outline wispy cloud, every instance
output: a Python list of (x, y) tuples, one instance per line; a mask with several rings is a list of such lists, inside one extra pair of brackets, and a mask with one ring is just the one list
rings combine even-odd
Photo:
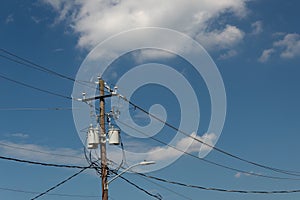
[(225, 60), (233, 57), (237, 55), (238, 54), (236, 50), (228, 50), (228, 51), (220, 55), (219, 58), (221, 60)]
[(257, 35), (263, 32), (263, 25), (262, 21), (257, 21), (251, 24), (252, 29), (252, 33), (250, 34), (254, 35)]
[(273, 46), (276, 47), (277, 47), (282, 50), (280, 57), (285, 58), (293, 58), (297, 56), (300, 56), (300, 35), (295, 33), (291, 34), (286, 34), (283, 39), (278, 41), (274, 42)]
[(14, 22), (14, 16), (15, 15), (11, 14), (7, 16), (5, 20), (5, 23), (8, 24)]
[[(251, 171), (248, 173), (237, 172), (234, 176), (236, 178), (240, 178), (244, 176), (251, 176), (251, 172), (252, 174), (255, 172)], [(257, 174), (261, 174), (259, 173), (254, 173)]]
[(274, 52), (279, 52), (280, 57), (286, 59), (291, 59), (300, 56), (300, 34), (294, 33), (287, 33), (289, 34), (282, 33), (278, 33), (277, 32), (276, 37), (281, 35), (282, 39), (276, 40), (273, 44), (272, 48), (267, 49), (263, 51), (259, 59), (257, 59), (261, 62), (265, 62), (268, 61), (272, 54), (276, 53)]
[(29, 137), (29, 135), (24, 133), (9, 133), (11, 134), (6, 134), (7, 137), (13, 137), (18, 138), (25, 139)]
[(31, 16), (31, 20), (37, 24), (38, 24), (43, 20), (35, 16)]
[(64, 148), (52, 148), (35, 144), (25, 143), (17, 143), (5, 140), (0, 140), (0, 151), (1, 155), (4, 155), (10, 157), (23, 158), (21, 159), (30, 160), (44, 162), (52, 163), (67, 164), (73, 165), (78, 164), (85, 166), (86, 164), (83, 153), (83, 150), (78, 149)]
[(263, 63), (263, 62), (267, 62), (271, 56), (275, 51), (275, 49), (271, 48), (272, 49), (267, 49), (263, 51), (262, 55), (260, 56), (258, 60)]
[(57, 48), (52, 51), (54, 52), (61, 52), (65, 50), (62, 48)]

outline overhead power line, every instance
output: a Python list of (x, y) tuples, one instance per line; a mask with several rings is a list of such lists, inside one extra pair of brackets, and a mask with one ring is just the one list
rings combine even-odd
[(84, 85), (88, 87), (94, 88), (96, 87), (92, 87), (90, 84), (86, 84), (91, 82), (86, 81), (79, 81), (73, 78), (57, 72), (41, 65), (39, 64), (34, 63), (34, 62), (22, 57), (15, 54), (9, 51), (2, 48), (0, 48), (0, 51), (7, 55), (1, 55), (0, 53), (0, 57), (4, 58), (8, 60), (24, 66), (30, 68), (56, 76), (70, 81), (75, 82), (79, 84)]
[[(135, 187), (148, 195), (157, 199), (161, 199), (161, 196), (158, 194), (153, 194), (145, 189), (141, 187), (124, 177), (119, 175), (120, 179), (121, 178), (128, 183), (134, 186)], [(90, 166), (94, 168), (95, 169), (97, 174), (100, 175), (101, 175), (101, 165), (98, 161), (100, 160), (92, 161), (91, 153), (89, 156), (85, 154), (86, 155), (86, 159), (89, 164), (90, 162)], [(114, 170), (108, 169), (108, 171), (116, 175), (118, 175), (118, 173)], [(87, 153), (86, 151), (85, 153)]]
[[(87, 195), (73, 194), (57, 193), (46, 193), (48, 194), (44, 194), (50, 196), (67, 197), (82, 198), (98, 198), (101, 196), (93, 195)], [(40, 194), (40, 192), (32, 191), (17, 189), (10, 188), (4, 187), (0, 187), (0, 190), (12, 192), (22, 193), (29, 194)]]
[(71, 97), (60, 94), (53, 92), (43, 89), (27, 84), (23, 82), (19, 81), (9, 78), (2, 74), (0, 74), (0, 78), (4, 79), (9, 81), (23, 86), (29, 88), (42, 92), (56, 96), (67, 99), (72, 100), (72, 98)]
[[(142, 191), (148, 195), (155, 198), (159, 200), (163, 199), (161, 195), (157, 194), (153, 194), (148, 191), (145, 189), (144, 189), (138, 185), (129, 180), (123, 176), (121, 175), (119, 175), (119, 177), (128, 183), (132, 185), (138, 189)], [(118, 173), (117, 173), (112, 170), (109, 170), (116, 175), (118, 175)]]
[(26, 66), (31, 68), (35, 69), (55, 75), (65, 79), (73, 81), (73, 82), (76, 81), (76, 80), (70, 77), (66, 76), (62, 74), (49, 69), (33, 62), (27, 59), (21, 57), (9, 51), (2, 48), (1, 47), (0, 51), (13, 57), (18, 59), (14, 59), (3, 55), (0, 56), (2, 57), (12, 61)]
[(210, 164), (233, 171), (242, 173), (248, 175), (249, 175), (266, 178), (282, 180), (290, 180), (299, 181), (300, 179), (298, 178), (280, 177), (276, 176), (272, 176), (256, 173), (252, 172), (248, 172), (244, 170), (231, 167), (203, 158), (197, 156), (193, 154), (189, 153), (174, 146), (160, 140), (154, 137), (149, 135), (144, 132), (133, 127), (128, 124), (123, 122), (118, 119), (116, 119), (116, 121), (125, 126), (144, 135), (157, 142), (167, 146), (177, 151), (185, 154), (192, 157)]
[(226, 151), (222, 149), (215, 146), (209, 144), (196, 137), (192, 136), (184, 131), (167, 122), (166, 122), (155, 115), (150, 113), (146, 110), (136, 104), (132, 102), (126, 98), (120, 95), (118, 96), (127, 102), (135, 108), (136, 108), (153, 118), (158, 121), (164, 124), (174, 130), (186, 136), (191, 138), (196, 141), (213, 149), (223, 154), (241, 161), (258, 167), (273, 171), (275, 172), (293, 176), (300, 176), (300, 172), (295, 171), (285, 170), (277, 168), (272, 167), (255, 162), (249, 160), (233, 154)]
[(153, 176), (148, 175), (141, 173), (135, 172), (131, 170), (134, 173), (136, 173), (142, 176), (152, 179), (162, 182), (175, 185), (191, 188), (193, 188), (203, 190), (213, 191), (230, 193), (234, 193), (251, 194), (283, 194), (296, 193), (300, 193), (300, 189), (292, 190), (273, 190), (269, 191), (261, 190), (241, 190), (227, 189), (210, 187), (206, 187), (197, 185), (187, 184), (179, 182), (169, 180)]
[(62, 154), (47, 152), (34, 149), (33, 149), (22, 147), (15, 145), (8, 144), (1, 142), (0, 141), (0, 146), (8, 147), (14, 149), (20, 149), (26, 151), (38, 153), (43, 154), (55, 156), (66, 157), (70, 158), (74, 158), (82, 160), (84, 160), (84, 158), (82, 157), (71, 155)]
[(77, 108), (73, 109), (75, 108), (59, 107), (47, 107), (49, 108), (45, 107), (44, 108), (32, 107), (11, 107), (9, 108), (0, 108), (0, 111), (57, 111), (70, 110), (74, 110)]
[(87, 167), (80, 166), (74, 165), (57, 164), (49, 163), (40, 162), (25, 160), (14, 158), (2, 156), (0, 156), (0, 159), (5, 160), (13, 161), (23, 163), (32, 164), (36, 165), (52, 167), (65, 168), (73, 168), (82, 169), (93, 168), (89, 166)]
[[(163, 189), (178, 196), (179, 197), (185, 199), (192, 200), (191, 198), (186, 196), (186, 195), (180, 193), (169, 188), (157, 183), (154, 181), (146, 177), (142, 176), (141, 176), (137, 173), (132, 173), (139, 176), (145, 180), (145, 181), (150, 182), (150, 183), (155, 185), (161, 188), (162, 189)], [(118, 165), (118, 164), (111, 160), (108, 160), (112, 163), (116, 165)], [(124, 169), (125, 170), (126, 168), (121, 166), (120, 168)]]
[(64, 180), (60, 182), (54, 186), (50, 188), (44, 192), (43, 192), (31, 199), (32, 200), (38, 199), (40, 197), (55, 189), (60, 186), (64, 184), (73, 178), (77, 176), (83, 172), (87, 169), (91, 167), (92, 166), (87, 167), (82, 169), (78, 172), (69, 177)]

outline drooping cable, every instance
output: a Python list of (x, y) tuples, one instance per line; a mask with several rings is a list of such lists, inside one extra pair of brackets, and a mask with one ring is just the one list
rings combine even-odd
[(199, 157), (193, 154), (187, 152), (169, 144), (162, 141), (152, 136), (150, 136), (144, 132), (133, 127), (128, 124), (123, 122), (118, 119), (115, 120), (119, 122), (119, 123), (131, 129), (140, 133), (157, 142), (167, 146), (177, 151), (185, 154), (197, 159), (213, 165), (223, 168), (233, 171), (242, 173), (248, 175), (249, 175), (266, 178), (282, 180), (290, 180), (299, 181), (300, 179), (296, 178), (282, 177), (265, 175), (257, 173), (252, 172), (248, 172), (243, 170), (227, 166), (223, 164), (218, 163), (204, 158)]
[(93, 88), (95, 88), (90, 85), (86, 84), (91, 82), (86, 81), (79, 81), (73, 78), (57, 72), (41, 65), (35, 63), (29, 60), (15, 54), (5, 49), (1, 48), (0, 47), (0, 52), (7, 54), (5, 55), (1, 55), (0, 53), (0, 57), (4, 58), (10, 61), (17, 63), (26, 67), (41, 71), (41, 72), (45, 72), (70, 81), (75, 82), (79, 84)]
[(8, 108), (0, 108), (0, 111), (61, 111), (76, 110), (76, 108), (60, 107), (47, 107), (41, 108), (43, 107), (37, 108), (39, 107), (12, 107)]
[(120, 95), (119, 95), (123, 100), (127, 102), (135, 108), (136, 108), (153, 118), (158, 121), (164, 124), (174, 130), (186, 136), (191, 138), (196, 141), (221, 153), (228, 156), (236, 159), (249, 164), (262, 168), (273, 171), (275, 172), (293, 176), (300, 176), (300, 172), (288, 170), (285, 170), (277, 168), (272, 167), (255, 162), (249, 160), (233, 154), (226, 151), (215, 146), (209, 144), (196, 137), (192, 136), (187, 133), (183, 131), (171, 124), (150, 113), (141, 107), (136, 104), (132, 102), (126, 98)]
[(4, 79), (11, 82), (15, 83), (19, 85), (21, 85), (28, 88), (36, 90), (42, 92), (56, 96), (67, 99), (72, 100), (72, 98), (71, 97), (60, 94), (50, 91), (43, 89), (27, 84), (23, 82), (19, 81), (9, 78), (2, 74), (0, 74), (0, 78)]
[(50, 188), (44, 192), (43, 192), (31, 199), (32, 200), (38, 199), (40, 197), (44, 195), (53, 190), (69, 181), (83, 172), (87, 169), (88, 169), (92, 166), (91, 165), (82, 169), (78, 172), (69, 177), (64, 180), (60, 182), (54, 186)]
[(88, 167), (79, 166), (75, 165), (56, 164), (50, 163), (39, 162), (27, 160), (20, 159), (8, 157), (2, 156), (0, 156), (0, 159), (5, 160), (13, 161), (17, 162), (30, 164), (44, 166), (52, 167), (65, 168), (73, 168), (82, 169), (91, 168), (90, 166)]
[[(159, 194), (153, 194), (148, 191), (145, 189), (144, 189), (138, 185), (134, 183), (128, 179), (121, 175), (119, 175), (119, 178), (123, 179), (123, 180), (132, 185), (138, 189), (142, 191), (148, 195), (155, 198), (159, 200), (163, 199), (161, 195)], [(116, 175), (117, 175), (119, 174), (111, 170), (111, 172), (115, 174)]]
[(197, 185), (187, 184), (175, 181), (173, 181), (157, 177), (144, 174), (143, 173), (135, 172), (131, 170), (131, 172), (140, 174), (142, 176), (156, 180), (162, 182), (185, 187), (198, 189), (203, 190), (213, 191), (222, 192), (233, 193), (252, 194), (285, 194), (296, 193), (300, 193), (300, 189), (292, 190), (273, 190), (269, 191), (261, 190), (243, 190), (227, 189), (210, 187), (206, 187)]
[[(51, 196), (65, 197), (82, 198), (98, 198), (101, 196), (93, 195), (89, 195), (73, 194), (57, 193), (48, 193), (44, 195)], [(0, 190), (13, 192), (29, 194), (40, 194), (40, 192), (24, 190), (20, 189), (10, 188), (4, 187), (0, 187)]]
[[(169, 188), (155, 182), (150, 179), (143, 176), (141, 176), (137, 173), (132, 172), (134, 173), (132, 174), (138, 175), (146, 181), (151, 183), (152, 184), (153, 184), (165, 190), (178, 196), (184, 199), (192, 200), (191, 198), (187, 197), (187, 196), (173, 190)], [(118, 164), (114, 162), (115, 161), (109, 160), (110, 162), (115, 164), (116, 165)], [(125, 167), (122, 167), (122, 169), (125, 169)]]
[(6, 144), (2, 142), (0, 142), (0, 146), (2, 146), (14, 149), (18, 149), (26, 151), (38, 153), (43, 154), (55, 156), (66, 157), (70, 158), (74, 158), (78, 159), (83, 160), (83, 158), (78, 156), (70, 155), (63, 154), (53, 153), (42, 151), (34, 149), (27, 148), (18, 146), (16, 145)]

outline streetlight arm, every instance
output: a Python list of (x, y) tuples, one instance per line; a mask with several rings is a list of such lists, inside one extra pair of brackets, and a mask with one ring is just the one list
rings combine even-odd
[(133, 168), (137, 166), (144, 165), (156, 164), (155, 163), (154, 161), (142, 161), (142, 162), (135, 164), (127, 168), (119, 174), (118, 174), (110, 180), (107, 182), (107, 186), (113, 181), (128, 171)]

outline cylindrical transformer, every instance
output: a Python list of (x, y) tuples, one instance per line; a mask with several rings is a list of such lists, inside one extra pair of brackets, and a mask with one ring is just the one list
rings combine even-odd
[(120, 143), (120, 129), (112, 127), (111, 127), (108, 132), (109, 142), (110, 145), (119, 145)]

